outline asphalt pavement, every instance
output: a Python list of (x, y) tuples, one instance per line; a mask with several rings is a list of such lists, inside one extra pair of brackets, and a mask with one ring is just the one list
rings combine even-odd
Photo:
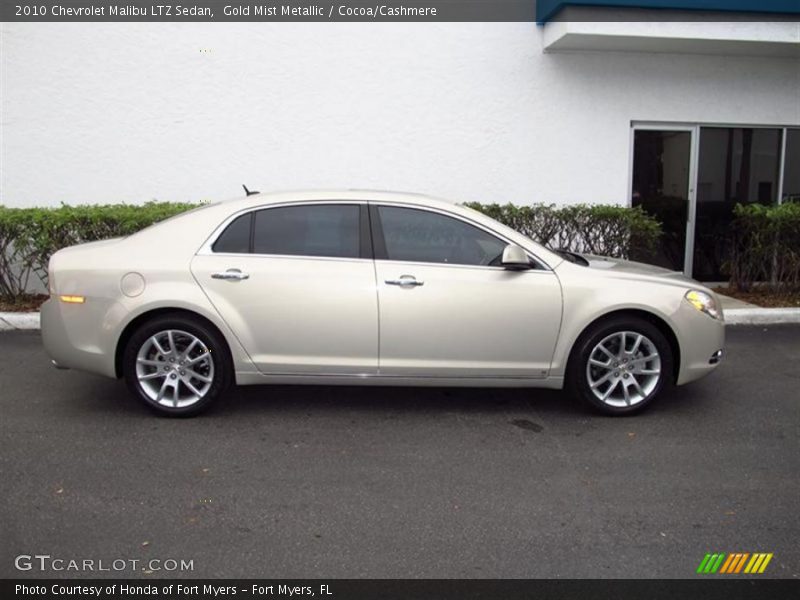
[[(643, 577), (690, 578), (707, 552), (774, 552), (764, 577), (800, 578), (800, 325), (728, 328), (728, 358), (711, 377), (676, 389), (641, 416), (620, 419), (592, 415), (564, 395), (554, 391), (325, 387), (253, 387), (236, 389), (210, 413), (188, 421), (158, 418), (128, 395), (123, 383), (77, 372), (53, 370), (43, 352), (39, 332), (0, 332), (0, 547), (0, 577), (209, 577), (332, 578)], [(133, 570), (98, 572), (15, 570), (15, 557), (39, 554), (62, 560), (139, 561)], [(151, 559), (192, 561), (192, 571), (158, 571)]]

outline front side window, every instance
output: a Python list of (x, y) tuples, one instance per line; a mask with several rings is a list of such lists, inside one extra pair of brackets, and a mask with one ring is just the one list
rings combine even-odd
[(390, 260), (468, 265), (499, 265), (506, 243), (478, 228), (457, 219), (418, 209), (385, 206), (379, 206), (378, 210), (383, 236), (386, 258)]
[(253, 240), (253, 252), (259, 254), (293, 255), (348, 258), (359, 258), (359, 220), (360, 210), (358, 205), (307, 205), (272, 208), (261, 210), (255, 213)]

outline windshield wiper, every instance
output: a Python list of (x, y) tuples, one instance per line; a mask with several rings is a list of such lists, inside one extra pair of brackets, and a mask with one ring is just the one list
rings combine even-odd
[(589, 266), (589, 261), (579, 254), (570, 251), (559, 249), (554, 249), (553, 251), (566, 260), (574, 264), (577, 264), (583, 266)]

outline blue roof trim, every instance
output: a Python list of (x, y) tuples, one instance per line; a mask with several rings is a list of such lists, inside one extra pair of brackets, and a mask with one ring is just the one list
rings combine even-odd
[(800, 1), (796, 0), (536, 0), (536, 19), (540, 25), (550, 20), (560, 11), (567, 6), (581, 6), (627, 8), (653, 9), (692, 10), (714, 11), (800, 14)]

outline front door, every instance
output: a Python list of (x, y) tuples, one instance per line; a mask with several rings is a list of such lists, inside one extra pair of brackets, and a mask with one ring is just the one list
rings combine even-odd
[(560, 285), (554, 273), (543, 268), (511, 272), (498, 265), (506, 242), (480, 227), (455, 216), (424, 209), (398, 205), (381, 205), (371, 207), (380, 318), (379, 373), (390, 376), (542, 378), (548, 374), (561, 320), (562, 304)]
[(377, 373), (378, 319), (374, 269), (368, 242), (360, 236), (368, 232), (366, 205), (333, 203), (284, 206), (251, 211), (234, 219), (212, 245), (212, 251), (196, 255), (192, 263), (192, 273), (220, 314), (248, 352), (260, 371), (267, 374), (372, 375)]

